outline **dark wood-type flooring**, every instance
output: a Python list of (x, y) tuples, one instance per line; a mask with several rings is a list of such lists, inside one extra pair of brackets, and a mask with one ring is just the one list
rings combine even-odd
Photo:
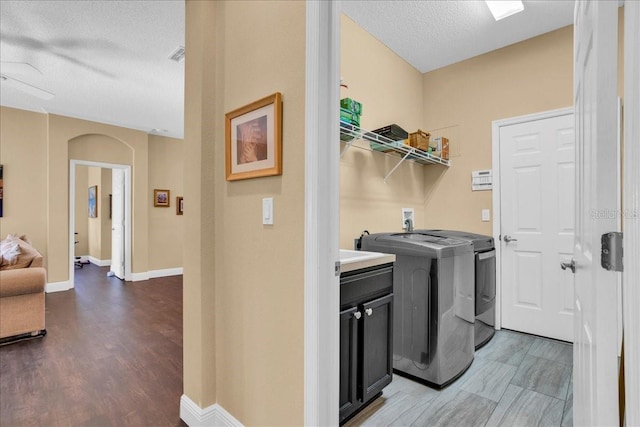
[(76, 269), (75, 290), (46, 294), (46, 337), (0, 346), (0, 426), (187, 426), (179, 419), (179, 403), (183, 391), (182, 328), (182, 275), (139, 282), (124, 282), (106, 275), (108, 268), (85, 265), (83, 269)]

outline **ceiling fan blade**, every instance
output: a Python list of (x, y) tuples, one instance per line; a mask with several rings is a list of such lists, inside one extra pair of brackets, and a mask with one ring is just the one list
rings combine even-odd
[(0, 61), (0, 71), (2, 74), (17, 75), (26, 76), (28, 77), (39, 76), (43, 74), (36, 68), (30, 64), (23, 62), (14, 62)]
[(47, 100), (53, 99), (55, 95), (49, 92), (31, 85), (23, 82), (14, 78), (2, 74), (1, 76), (2, 84), (22, 91), (31, 95), (42, 99)]

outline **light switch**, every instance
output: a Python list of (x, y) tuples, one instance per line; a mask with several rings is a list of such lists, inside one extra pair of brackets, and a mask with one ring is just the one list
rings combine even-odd
[(262, 198), (262, 221), (263, 225), (273, 225), (273, 198)]
[(483, 222), (487, 222), (490, 221), (490, 210), (488, 209), (482, 209), (482, 220)]

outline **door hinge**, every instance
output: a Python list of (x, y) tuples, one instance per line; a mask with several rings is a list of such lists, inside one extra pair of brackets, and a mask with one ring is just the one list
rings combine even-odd
[(601, 267), (609, 271), (623, 272), (623, 247), (622, 245), (623, 233), (619, 232), (608, 232), (610, 233), (603, 234), (601, 238)]
[(341, 272), (341, 263), (340, 261), (336, 261), (335, 264), (335, 276), (338, 277), (340, 276)]

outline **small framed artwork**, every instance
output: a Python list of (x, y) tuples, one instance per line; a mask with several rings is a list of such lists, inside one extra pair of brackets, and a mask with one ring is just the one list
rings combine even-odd
[(170, 207), (170, 190), (156, 189), (154, 189), (154, 207)]
[(225, 115), (226, 171), (226, 177), (227, 181), (278, 175), (282, 175), (282, 107), (281, 94), (278, 92), (230, 112)]
[(89, 218), (98, 218), (98, 204), (97, 200), (98, 192), (98, 186), (91, 186), (88, 190), (88, 210)]
[(183, 215), (184, 210), (183, 209), (183, 197), (179, 196), (177, 197), (176, 198), (176, 214), (179, 215)]

